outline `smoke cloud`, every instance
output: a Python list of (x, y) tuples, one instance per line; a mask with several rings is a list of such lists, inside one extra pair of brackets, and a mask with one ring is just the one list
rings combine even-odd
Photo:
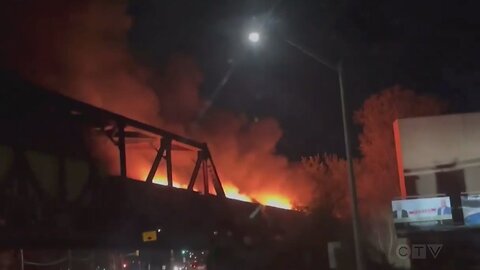
[[(313, 183), (298, 163), (289, 163), (285, 156), (275, 155), (275, 147), (283, 132), (275, 119), (269, 118), (254, 122), (234, 113), (212, 108), (199, 123), (196, 118), (204, 103), (198, 91), (203, 79), (202, 74), (192, 59), (183, 55), (174, 55), (162, 71), (152, 71), (138, 64), (128, 51), (127, 35), (132, 22), (126, 11), (126, 3), (122, 1), (65, 1), (59, 0), (37, 1), (33, 0), (17, 1), (9, 0), (0, 14), (7, 21), (2, 28), (4, 40), (0, 45), (2, 62), (2, 67), (16, 71), (26, 78), (52, 90), (99, 107), (208, 143), (223, 184), (236, 187), (238, 191), (260, 201), (271, 194), (288, 197), (290, 201), (305, 204), (310, 200)], [(128, 166), (129, 176), (142, 179), (155, 155), (154, 147), (148, 146), (134, 148), (128, 147), (129, 154), (134, 156)], [(93, 154), (101, 159), (111, 171), (118, 170), (115, 147), (105, 138), (94, 140)], [(174, 152), (174, 179), (185, 185), (193, 165), (193, 155)]]

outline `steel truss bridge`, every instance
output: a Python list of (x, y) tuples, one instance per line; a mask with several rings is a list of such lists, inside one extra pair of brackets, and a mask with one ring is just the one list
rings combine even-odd
[[(286, 241), (299, 231), (304, 218), (303, 213), (232, 200), (226, 197), (211, 154), (206, 143), (202, 143), (167, 131), (57, 94), (8, 74), (1, 77), (0, 108), (0, 246), (12, 248), (33, 247), (74, 248), (109, 247), (208, 248), (215, 239), (227, 238), (240, 242), (248, 238), (250, 242), (265, 244)], [(137, 180), (128, 178), (127, 164), (130, 157), (126, 147), (131, 139), (150, 137), (160, 142), (146, 179)], [(85, 137), (87, 130), (97, 130), (115, 145), (118, 175), (108, 175), (90, 153)], [(196, 151), (196, 160), (186, 189), (174, 188), (172, 151)], [(154, 184), (154, 176), (160, 164), (165, 165), (167, 186)], [(204, 192), (193, 190), (200, 185)], [(213, 188), (215, 195), (205, 192)]]

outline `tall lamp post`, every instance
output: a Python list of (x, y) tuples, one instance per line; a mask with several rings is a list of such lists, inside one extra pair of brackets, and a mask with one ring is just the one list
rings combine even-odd
[[(286, 43), (322, 65), (326, 66), (337, 73), (339, 85), (341, 104), (344, 139), (348, 171), (348, 179), (352, 212), (353, 238), (354, 242), (356, 266), (357, 270), (363, 270), (363, 261), (362, 256), (359, 223), (358, 205), (356, 185), (352, 155), (351, 151), (350, 138), (345, 97), (343, 71), (342, 59), (335, 65), (333, 65), (327, 61), (301, 46), (289, 40), (285, 40)], [(248, 36), (250, 42), (255, 43), (260, 42), (260, 32), (250, 32)]]

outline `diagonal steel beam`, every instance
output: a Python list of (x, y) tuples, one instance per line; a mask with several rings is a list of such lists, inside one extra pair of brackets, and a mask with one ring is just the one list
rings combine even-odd
[(197, 158), (196, 163), (191, 176), (189, 184), (187, 189), (191, 191), (192, 191), (196, 180), (198, 175), (199, 170), (201, 166), (205, 156), (203, 150), (201, 150), (197, 152)]
[(153, 181), (153, 179), (156, 173), (161, 160), (164, 155), (165, 150), (167, 146), (167, 140), (163, 138), (162, 137), (161, 142), (160, 149), (158, 150), (154, 160), (151, 168), (147, 177), (145, 181), (148, 183), (152, 183)]
[(213, 160), (210, 152), (207, 145), (205, 143), (204, 145), (204, 150), (206, 153), (206, 161), (209, 160), (214, 174), (212, 178), (212, 182), (215, 189), (216, 195), (222, 197), (226, 197), (225, 194), (223, 187), (220, 181), (220, 179)]
[(171, 140), (167, 139), (165, 141), (165, 151), (166, 169), (168, 185), (169, 187), (173, 187), (172, 165), (171, 152)]
[(126, 158), (125, 137), (125, 126), (124, 122), (120, 121), (117, 122), (119, 140), (118, 141), (119, 154), (120, 164), (120, 175), (125, 178), (127, 177)]

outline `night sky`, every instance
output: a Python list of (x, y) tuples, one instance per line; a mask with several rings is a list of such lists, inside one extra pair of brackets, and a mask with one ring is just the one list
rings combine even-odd
[[(208, 97), (234, 61), (236, 67), (230, 79), (215, 101), (215, 105), (245, 113), (251, 117), (273, 116), (279, 120), (284, 131), (284, 137), (278, 146), (278, 151), (294, 159), (302, 155), (329, 152), (343, 153), (342, 129), (337, 79), (335, 72), (315, 62), (285, 43), (284, 39), (289, 39), (333, 62), (341, 58), (345, 61), (347, 97), (350, 111), (358, 109), (366, 97), (387, 87), (400, 84), (420, 92), (432, 93), (449, 100), (454, 112), (478, 110), (480, 106), (480, 93), (476, 90), (480, 86), (479, 51), (480, 39), (478, 5), (464, 1), (384, 1), (324, 0), (320, 1), (292, 0), (280, 1), (267, 21), (266, 14), (278, 0), (218, 1), (171, 1), (167, 3), (154, 0), (132, 2), (130, 9), (134, 22), (130, 35), (131, 50), (145, 63), (158, 67), (173, 53), (180, 52), (192, 55), (201, 67), (205, 77), (202, 92), (204, 96)], [(265, 22), (266, 39), (257, 47), (248, 46), (245, 41), (248, 30)]]
[[(278, 151), (293, 159), (306, 155), (326, 152), (343, 154), (343, 138), (337, 77), (336, 73), (314, 61), (288, 45), (284, 40), (290, 39), (332, 62), (342, 58), (345, 64), (346, 90), (350, 113), (358, 109), (367, 96), (398, 83), (422, 93), (432, 93), (450, 101), (453, 112), (475, 111), (480, 109), (480, 64), (480, 21), (476, 1), (426, 1), (328, 0), (241, 0), (232, 1), (182, 0), (170, 1), (144, 0), (130, 2), (128, 11), (133, 20), (129, 38), (130, 50), (141, 63), (154, 68), (161, 68), (172, 54), (181, 53), (192, 56), (198, 64), (205, 78), (200, 92), (208, 99), (229, 68), (234, 65), (234, 72), (215, 100), (214, 105), (245, 114), (253, 120), (257, 117), (273, 116), (278, 119), (284, 131), (284, 136), (278, 145)], [(246, 42), (247, 31), (262, 23), (265, 27), (260, 46), (252, 47)], [(277, 3), (270, 17), (265, 14)], [(355, 146), (357, 141), (355, 133), (353, 140)], [(357, 134), (360, 127), (354, 127)]]

